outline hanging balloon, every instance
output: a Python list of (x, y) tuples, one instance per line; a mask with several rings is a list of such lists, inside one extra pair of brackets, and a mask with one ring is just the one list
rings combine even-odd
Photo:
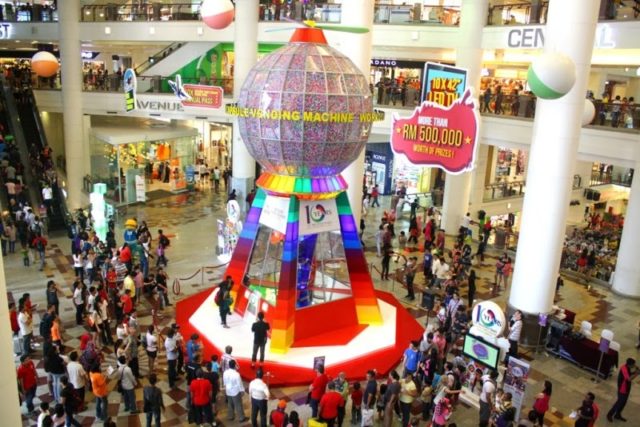
[(59, 64), (58, 60), (54, 55), (49, 52), (44, 51), (40, 51), (33, 56), (31, 60), (31, 67), (33, 71), (37, 75), (41, 77), (50, 77), (54, 76), (57, 72), (59, 68)]
[(586, 126), (592, 122), (595, 116), (596, 111), (595, 106), (591, 100), (587, 99), (585, 99), (584, 104), (584, 108), (582, 118), (582, 126)]
[(233, 22), (234, 16), (234, 6), (230, 0), (204, 0), (200, 9), (200, 13), (203, 21), (210, 28), (219, 30), (228, 27)]
[(569, 57), (563, 54), (562, 53), (544, 53), (538, 57), (530, 64), (527, 75), (528, 83), (534, 94), (540, 98), (552, 100), (557, 99), (567, 94), (574, 85), (576, 77), (575, 65)]

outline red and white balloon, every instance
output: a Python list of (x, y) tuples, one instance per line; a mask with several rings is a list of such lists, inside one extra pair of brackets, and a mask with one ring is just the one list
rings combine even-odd
[(219, 30), (228, 27), (233, 22), (234, 16), (234, 6), (230, 0), (204, 0), (200, 9), (200, 14), (204, 23), (210, 28)]

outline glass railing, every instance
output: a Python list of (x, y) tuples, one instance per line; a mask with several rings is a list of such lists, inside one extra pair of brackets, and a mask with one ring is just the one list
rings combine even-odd
[[(546, 23), (549, 2), (537, 0), (535, 1), (524, 1), (517, 3), (494, 5), (490, 5), (489, 9), (488, 24), (497, 26), (504, 25), (515, 25), (542, 24)], [(610, 21), (615, 20), (619, 21), (636, 20), (640, 19), (640, 0), (627, 0), (623, 1), (615, 0), (601, 0), (602, 6), (600, 9), (598, 21)]]
[(58, 13), (56, 9), (49, 5), (32, 4), (25, 2), (13, 2), (14, 4), (5, 3), (4, 5), (0, 5), (0, 21), (9, 22), (53, 22), (58, 20)]
[(611, 170), (593, 171), (590, 177), (590, 186), (594, 186), (611, 184), (630, 187), (633, 179), (634, 169), (625, 169), (621, 171), (616, 171), (614, 166)]
[(81, 20), (87, 22), (118, 21), (174, 21), (178, 20), (183, 21), (187, 20), (196, 21), (200, 19), (199, 11), (200, 5), (186, 2), (166, 3), (153, 2), (149, 3), (142, 2), (142, 4), (127, 4), (119, 5), (114, 3), (83, 5), (81, 12)]
[[(104, 74), (103, 72), (93, 73), (83, 72), (83, 91), (92, 92), (123, 92), (122, 77), (115, 73)], [(143, 75), (139, 75), (137, 78), (138, 85), (148, 87), (146, 91), (140, 91), (137, 93), (173, 93), (168, 83), (169, 80), (174, 80), (174, 77)], [(218, 86), (223, 88), (225, 97), (233, 95), (233, 78), (227, 78), (209, 79), (201, 77), (194, 77), (182, 76), (182, 84), (197, 84)], [(31, 88), (37, 90), (61, 90), (61, 85), (59, 75), (54, 77), (48, 78), (37, 77), (33, 75)]]
[(504, 181), (506, 182), (496, 182), (485, 186), (483, 196), (483, 201), (486, 202), (504, 199), (524, 196), (524, 190), (526, 185), (526, 181), (514, 181), (510, 182)]
[[(640, 131), (640, 104), (634, 103), (622, 103), (611, 102), (605, 103), (599, 100), (594, 101), (596, 113), (594, 118), (590, 125), (596, 127), (607, 127), (611, 129), (621, 130)], [(515, 117), (533, 119), (535, 115), (536, 105), (536, 97), (528, 94), (516, 95), (504, 95), (497, 105), (495, 93), (488, 101), (481, 96), (478, 102), (480, 114), (488, 116)], [(415, 88), (397, 89), (392, 86), (381, 90), (379, 87), (374, 87), (374, 105), (381, 108), (414, 109), (418, 104), (420, 96), (419, 90)], [(496, 111), (496, 105), (500, 106)]]

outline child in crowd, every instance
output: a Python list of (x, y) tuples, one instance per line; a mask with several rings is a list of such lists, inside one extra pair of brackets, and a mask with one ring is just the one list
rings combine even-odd
[(218, 355), (215, 355), (215, 354), (211, 356), (211, 371), (217, 374), (221, 373), (220, 372), (220, 365), (218, 361), (219, 359)]
[(406, 247), (407, 242), (407, 238), (406, 235), (404, 231), (401, 231), (399, 236), (398, 237), (398, 243), (400, 251), (404, 251)]
[(363, 393), (361, 389), (361, 385), (359, 382), (355, 382), (351, 393), (352, 409), (351, 414), (352, 412), (352, 418), (351, 423), (356, 425), (360, 423), (362, 418), (362, 414), (361, 407), (363, 397)]
[[(384, 396), (386, 392), (387, 388), (387, 384), (381, 384), (378, 393), (376, 397), (376, 409), (378, 416), (378, 418), (381, 422), (384, 418), (384, 412), (385, 408), (384, 403)], [(365, 415), (363, 410), (363, 427), (364, 425), (364, 419)], [(373, 425), (373, 422), (370, 424)]]

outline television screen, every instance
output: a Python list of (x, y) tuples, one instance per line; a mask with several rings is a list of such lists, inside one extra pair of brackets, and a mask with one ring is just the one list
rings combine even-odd
[(464, 340), (463, 353), (474, 360), (492, 369), (497, 369), (500, 356), (500, 348), (497, 346), (489, 343), (478, 337), (468, 334), (467, 333)]

